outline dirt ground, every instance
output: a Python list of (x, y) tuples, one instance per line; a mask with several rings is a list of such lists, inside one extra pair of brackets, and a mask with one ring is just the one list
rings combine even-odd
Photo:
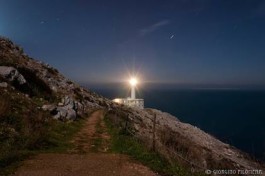
[(36, 156), (29, 160), (25, 161), (21, 167), (17, 171), (14, 175), (19, 176), (156, 176), (157, 174), (153, 172), (148, 168), (130, 159), (130, 157), (125, 155), (108, 153), (108, 146), (110, 137), (107, 133), (107, 131), (103, 120), (104, 116), (104, 111), (100, 110), (91, 114), (91, 115), (87, 120), (83, 128), (79, 131), (71, 142), (74, 144), (74, 149), (64, 154), (48, 153), (50, 154), (41, 154)]

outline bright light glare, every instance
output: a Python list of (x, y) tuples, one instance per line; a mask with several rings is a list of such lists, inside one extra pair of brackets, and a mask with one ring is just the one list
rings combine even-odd
[(130, 82), (131, 86), (136, 86), (136, 85), (138, 82), (136, 78), (131, 78), (129, 82)]

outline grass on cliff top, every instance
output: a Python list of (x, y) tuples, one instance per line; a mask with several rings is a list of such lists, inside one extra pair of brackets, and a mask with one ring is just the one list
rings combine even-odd
[(176, 163), (170, 163), (162, 156), (156, 152), (150, 150), (146, 147), (138, 140), (134, 137), (130, 135), (123, 130), (120, 130), (116, 127), (114, 127), (109, 119), (105, 118), (105, 122), (107, 127), (108, 127), (108, 131), (111, 136), (111, 143), (110, 150), (111, 152), (125, 154), (130, 156), (134, 159), (145, 165), (154, 171), (162, 175), (166, 175), (170, 176), (172, 175), (185, 176), (189, 176), (193, 175), (196, 176), (203, 175), (205, 174), (197, 173), (193, 173), (186, 168), (182, 167)]
[(39, 109), (40, 102), (35, 103), (35, 99), (26, 98), (24, 95), (12, 90), (5, 91), (1, 89), (2, 93), (0, 96), (0, 175), (7, 175), (13, 172), (21, 163), (24, 160), (30, 156), (42, 152), (63, 152), (72, 148), (70, 141), (75, 133), (82, 127), (84, 120), (80, 119), (72, 123), (66, 123), (55, 120), (52, 119), (50, 114)]
[[(0, 175), (8, 175), (12, 173), (20, 166), (22, 162), (30, 157), (39, 153), (52, 152), (61, 153), (65, 152), (73, 147), (70, 141), (75, 133), (81, 128), (83, 122), (81, 121), (70, 123), (54, 122), (53, 126), (51, 128), (48, 133), (49, 139), (45, 137), (43, 137), (46, 141), (44, 145), (40, 146), (37, 148), (29, 148), (21, 146), (10, 146), (10, 148), (0, 152)], [(23, 147), (21, 149), (17, 148), (19, 147)]]
[(74, 147), (71, 141), (74, 135), (81, 129), (84, 124), (84, 119), (79, 118), (78, 120), (71, 122), (62, 122), (57, 120), (53, 120), (53, 121), (50, 131), (49, 129), (49, 134), (48, 145), (44, 148), (38, 151), (41, 152), (52, 152), (61, 153), (66, 152)]
[(0, 151), (0, 175), (8, 175), (12, 173), (21, 165), (22, 161), (23, 161), (34, 155), (41, 153), (51, 152), (52, 154), (53, 152), (60, 153), (66, 152), (71, 149), (72, 149), (73, 145), (70, 142), (74, 135), (75, 134), (79, 131), (83, 124), (84, 119), (83, 121), (82, 119), (71, 123), (64, 123), (59, 121), (55, 121), (51, 123), (51, 125), (49, 129), (47, 129), (47, 135), (38, 137), (40, 141), (44, 141), (38, 148), (34, 148), (26, 146), (10, 146), (4, 150)]

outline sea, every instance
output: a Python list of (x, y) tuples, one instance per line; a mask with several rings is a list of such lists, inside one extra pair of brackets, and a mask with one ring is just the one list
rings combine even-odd
[[(183, 122), (194, 125), (224, 142), (234, 146), (239, 149), (249, 154), (257, 159), (265, 161), (265, 90), (235, 89), (164, 89), (154, 88), (137, 92), (137, 96), (145, 99), (145, 108), (155, 108), (173, 115)], [(121, 88), (109, 88), (111, 87), (104, 88), (92, 88), (93, 91), (106, 97), (112, 99), (119, 97), (128, 97), (130, 94), (129, 90)]]

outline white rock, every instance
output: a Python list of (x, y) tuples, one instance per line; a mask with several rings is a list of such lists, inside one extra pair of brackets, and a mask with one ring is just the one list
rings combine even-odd
[(20, 85), (25, 84), (26, 82), (25, 78), (17, 71), (18, 70), (13, 67), (1, 66), (0, 67), (0, 74), (1, 76), (9, 81), (12, 81), (10, 82), (17, 80)]
[(43, 104), (42, 109), (46, 111), (51, 111), (55, 109), (56, 107), (53, 105), (44, 105)]
[(7, 88), (8, 84), (5, 82), (1, 82), (0, 85), (0, 87), (5, 88)]
[(76, 111), (72, 109), (69, 109), (67, 112), (67, 114), (66, 119), (69, 120), (75, 120), (77, 116), (76, 115)]

